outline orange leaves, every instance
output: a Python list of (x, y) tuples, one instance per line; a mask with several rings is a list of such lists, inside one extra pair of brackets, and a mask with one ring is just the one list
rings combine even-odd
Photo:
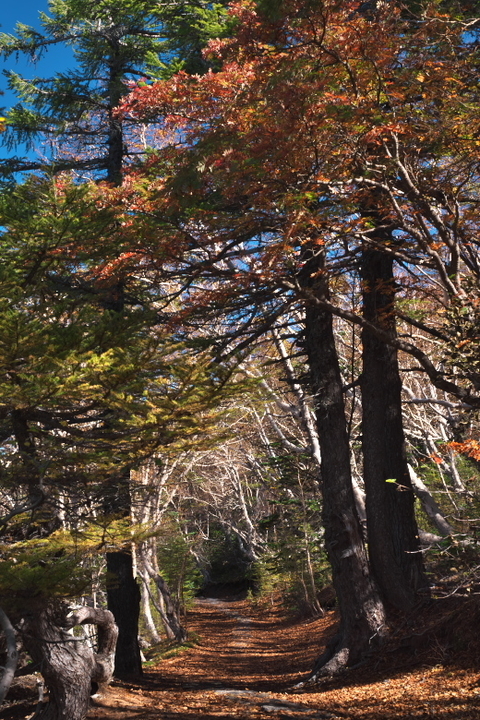
[[(391, 80), (391, 64), (402, 48), (391, 32), (391, 13), (375, 22), (367, 22), (355, 10), (359, 3), (323, 3), (317, 8), (311, 5), (305, 18), (303, 4), (291, 0), (270, 24), (257, 13), (255, 3), (245, 0), (231, 5), (231, 12), (239, 21), (237, 38), (211, 41), (206, 53), (222, 55), (222, 71), (192, 78), (181, 72), (168, 81), (136, 87), (124, 103), (121, 111), (172, 128), (171, 143), (193, 152), (195, 143), (208, 141), (208, 152), (202, 156), (202, 167), (226, 172), (227, 157), (221, 145), (226, 135), (235, 136), (240, 143), (245, 156), (262, 159), (264, 183), (283, 182), (296, 172), (306, 172), (315, 163), (328, 166), (321, 174), (329, 181), (334, 172), (349, 172), (348, 162), (355, 162), (355, 138), (381, 145), (390, 135), (410, 132), (402, 122), (374, 120), (373, 115), (386, 96), (383, 89)], [(238, 182), (259, 182), (259, 171), (232, 153), (229, 158), (229, 173), (233, 183), (237, 172)], [(404, 89), (389, 86), (388, 97), (403, 102)], [(342, 157), (341, 168), (335, 156)]]
[[(462, 75), (449, 48), (449, 28), (442, 26), (441, 33), (429, 38), (433, 26), (427, 22), (416, 34), (410, 26), (407, 33), (397, 9), (388, 4), (370, 19), (358, 12), (359, 2), (326, 1), (321, 3), (288, 0), (271, 16), (260, 11), (254, 0), (237, 0), (229, 9), (237, 21), (235, 35), (226, 40), (212, 40), (204, 54), (222, 59), (221, 71), (193, 77), (181, 72), (167, 81), (135, 87), (120, 111), (157, 123), (164, 133), (157, 149), (138, 172), (144, 174), (143, 189), (138, 175), (131, 180), (137, 190), (123, 189), (124, 197), (109, 191), (123, 232), (133, 239), (135, 223), (148, 224), (150, 215), (165, 227), (148, 237), (161, 248), (162, 257), (181, 258), (189, 232), (207, 253), (225, 237), (256, 237), (250, 226), (258, 227), (259, 249), (255, 254), (261, 267), (248, 257), (238, 278), (230, 274), (231, 283), (258, 282), (286, 267), (291, 250), (307, 243), (337, 244), (343, 254), (372, 228), (353, 209), (360, 202), (365, 204), (375, 182), (392, 184), (395, 204), (382, 209), (384, 219), (414, 227), (425, 206), (415, 206), (416, 197), (403, 191), (396, 161), (413, 156), (412, 174), (424, 148), (443, 149), (462, 139), (471, 117), (460, 108), (443, 115), (445, 87), (462, 93)], [(439, 235), (433, 234), (427, 243), (430, 253), (436, 247)], [(287, 240), (288, 247), (278, 247), (278, 234)], [(446, 52), (436, 54), (436, 44), (445, 44)], [(414, 244), (406, 228), (403, 242)], [(105, 271), (122, 270), (122, 263)]]
[(472, 458), (477, 461), (480, 461), (480, 442), (474, 439), (470, 439), (463, 443), (455, 442), (449, 443), (449, 447), (450, 447), (456, 452), (460, 454), (464, 454)]
[(402, 124), (396, 123), (388, 123), (390, 124), (380, 125), (372, 128), (364, 135), (364, 139), (368, 144), (380, 145), (391, 140), (393, 135), (404, 134), (408, 132), (406, 128)]

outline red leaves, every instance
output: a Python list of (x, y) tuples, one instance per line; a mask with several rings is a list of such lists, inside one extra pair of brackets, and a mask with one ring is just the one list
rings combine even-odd
[[(225, 273), (232, 286), (259, 283), (291, 271), (303, 244), (323, 243), (341, 256), (369, 235), (370, 225), (352, 208), (378, 202), (378, 191), (392, 188), (392, 203), (386, 199), (382, 219), (401, 225), (403, 248), (413, 249), (426, 232), (428, 237), (421, 249), (436, 263), (441, 258), (445, 240), (436, 232), (428, 235), (435, 226), (436, 210), (430, 201), (421, 205), (414, 192), (406, 192), (399, 165), (406, 156), (411, 160), (409, 181), (414, 184), (419, 159), (429, 146), (447, 157), (454, 142), (467, 142), (467, 118), (461, 107), (446, 113), (443, 83), (461, 90), (462, 63), (448, 45), (456, 30), (444, 25), (437, 32), (434, 19), (415, 27), (404, 25), (398, 8), (389, 3), (372, 18), (359, 12), (360, 2), (305, 3), (301, 0), (286, 0), (272, 17), (264, 16), (252, 0), (233, 2), (230, 12), (238, 21), (235, 37), (211, 41), (205, 53), (222, 59), (222, 71), (193, 77), (182, 72), (167, 81), (134, 88), (120, 111), (157, 124), (163, 134), (143, 168), (131, 174), (130, 212), (120, 213), (123, 231), (133, 237), (135, 222), (146, 229), (154, 257), (157, 244), (159, 264), (180, 260), (193, 242), (208, 257), (216, 257), (216, 243), (258, 235), (258, 248), (242, 257), (241, 273)], [(159, 218), (157, 229), (148, 230), (149, 216)], [(279, 235), (288, 245), (279, 249)], [(425, 207), (433, 212), (424, 222)], [(446, 173), (440, 163), (434, 172)]]
[(100, 280), (110, 280), (113, 278), (117, 279), (131, 268), (132, 264), (136, 264), (143, 257), (141, 253), (137, 252), (124, 252), (118, 257), (103, 264), (91, 271), (91, 274), (95, 276)]

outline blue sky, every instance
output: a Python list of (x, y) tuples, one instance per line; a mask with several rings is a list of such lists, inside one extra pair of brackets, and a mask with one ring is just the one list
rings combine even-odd
[[(5, 61), (0, 58), (0, 70), (12, 69), (28, 78), (35, 76), (47, 77), (72, 65), (71, 52), (63, 47), (55, 47), (48, 50), (48, 51), (37, 65), (33, 65), (21, 57), (17, 62), (14, 56)], [(0, 32), (13, 33), (16, 23), (20, 22), (40, 29), (39, 18), (39, 11), (48, 12), (48, 0), (2, 0), (0, 12)], [(7, 109), (16, 102), (15, 96), (7, 91), (6, 80), (2, 73), (0, 77), (0, 88), (5, 94), (0, 97), (0, 108)]]
[[(3, 70), (14, 70), (28, 79), (36, 76), (47, 78), (72, 66), (73, 62), (71, 50), (61, 45), (51, 47), (37, 64), (33, 64), (20, 55), (18, 59), (13, 55), (6, 60), (0, 57), (0, 89), (3, 93), (0, 97), (0, 116), (18, 102), (18, 98), (7, 89), (7, 79), (3, 74)], [(0, 0), (0, 32), (14, 34), (17, 22), (32, 26), (39, 30), (42, 29), (39, 20), (39, 12), (48, 12), (48, 0)], [(27, 150), (21, 145), (15, 150), (9, 150), (4, 147), (0, 147), (0, 158), (5, 158), (17, 154), (34, 158), (38, 155), (34, 150)]]

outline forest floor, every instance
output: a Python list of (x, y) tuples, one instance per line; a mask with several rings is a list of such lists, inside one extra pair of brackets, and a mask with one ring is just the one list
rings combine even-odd
[[(188, 628), (196, 643), (146, 669), (142, 682), (114, 681), (108, 689), (93, 699), (87, 720), (183, 720), (194, 718), (206, 720), (263, 720), (281, 718), (376, 720), (423, 718), (431, 720), (480, 720), (480, 602), (478, 598), (451, 597), (423, 607), (410, 617), (399, 619), (400, 628), (382, 650), (363, 665), (319, 686), (292, 692), (293, 685), (305, 678), (334, 630), (337, 619), (335, 612), (329, 612), (322, 618), (311, 620), (293, 619), (278, 605), (240, 600), (203, 599), (196, 602), (188, 617)], [(31, 716), (35, 705), (16, 702), (0, 712), (2, 720), (20, 720)]]

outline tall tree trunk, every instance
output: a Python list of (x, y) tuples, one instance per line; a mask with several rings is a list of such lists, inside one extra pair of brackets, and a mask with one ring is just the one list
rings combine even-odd
[[(425, 577), (414, 510), (414, 497), (407, 462), (402, 418), (401, 383), (396, 349), (377, 338), (374, 332), (365, 328), (362, 333), (363, 352), (362, 393), (362, 439), (364, 467), (363, 472), (366, 494), (367, 524), (370, 559), (375, 578), (386, 600), (400, 610), (409, 610), (418, 599), (418, 591), (425, 591), (428, 585)], [(396, 333), (394, 311), (395, 287), (392, 256), (367, 246), (363, 251), (361, 268), (364, 318), (394, 337)], [(390, 234), (378, 229), (375, 238), (378, 242), (391, 241)]]
[[(321, 455), (321, 482), (323, 497), (323, 515), (326, 548), (332, 569), (332, 577), (338, 600), (341, 618), (340, 631), (317, 662), (310, 680), (315, 680), (323, 675), (329, 675), (357, 662), (367, 650), (379, 642), (386, 633), (384, 607), (371, 574), (362, 535), (362, 530), (356, 511), (351, 479), (350, 456), (340, 371), (331, 314), (318, 308), (312, 299), (307, 305), (305, 317), (305, 345), (310, 371), (311, 387), (314, 395)], [(299, 280), (317, 299), (328, 299), (328, 288), (324, 265), (324, 250), (313, 248), (304, 252), (305, 262)]]
[[(34, 663), (38, 663), (49, 692), (49, 701), (39, 706), (34, 716), (34, 720), (83, 720), (88, 713), (92, 683), (102, 683), (110, 681), (113, 668), (113, 655), (115, 647), (117, 629), (114, 622), (113, 615), (109, 612), (91, 608), (83, 608), (77, 613), (67, 616), (67, 608), (63, 603), (51, 602), (32, 611), (22, 631), (24, 644)], [(97, 655), (92, 651), (83, 639), (76, 638), (66, 629), (82, 622), (94, 622), (99, 625), (99, 651)]]
[(119, 629), (119, 633), (115, 661), (115, 676), (122, 676), (126, 675), (140, 677), (142, 673), (141, 655), (138, 640), (138, 624), (140, 609), (140, 589), (133, 575), (132, 558), (131, 553), (124, 551), (107, 553), (107, 595), (108, 607), (112, 611)]
[[(115, 675), (133, 675), (138, 677), (142, 676), (141, 654), (138, 640), (141, 593), (133, 575), (131, 554), (125, 552), (107, 553), (107, 571), (112, 579), (107, 589), (107, 599), (108, 607), (113, 613), (119, 629), (115, 667)], [(108, 131), (106, 167), (107, 180), (115, 186), (121, 186), (123, 178), (124, 142), (122, 120), (115, 114), (115, 110), (126, 93), (125, 76), (129, 69), (125, 67), (124, 54), (119, 38), (112, 36), (108, 38), (110, 49), (108, 60), (109, 72), (107, 87), (108, 91)], [(122, 314), (125, 306), (124, 285), (122, 280), (118, 280), (105, 290), (104, 307)], [(128, 479), (119, 479), (120, 494), (107, 510), (113, 513), (123, 512), (126, 516), (130, 515), (131, 505)]]

